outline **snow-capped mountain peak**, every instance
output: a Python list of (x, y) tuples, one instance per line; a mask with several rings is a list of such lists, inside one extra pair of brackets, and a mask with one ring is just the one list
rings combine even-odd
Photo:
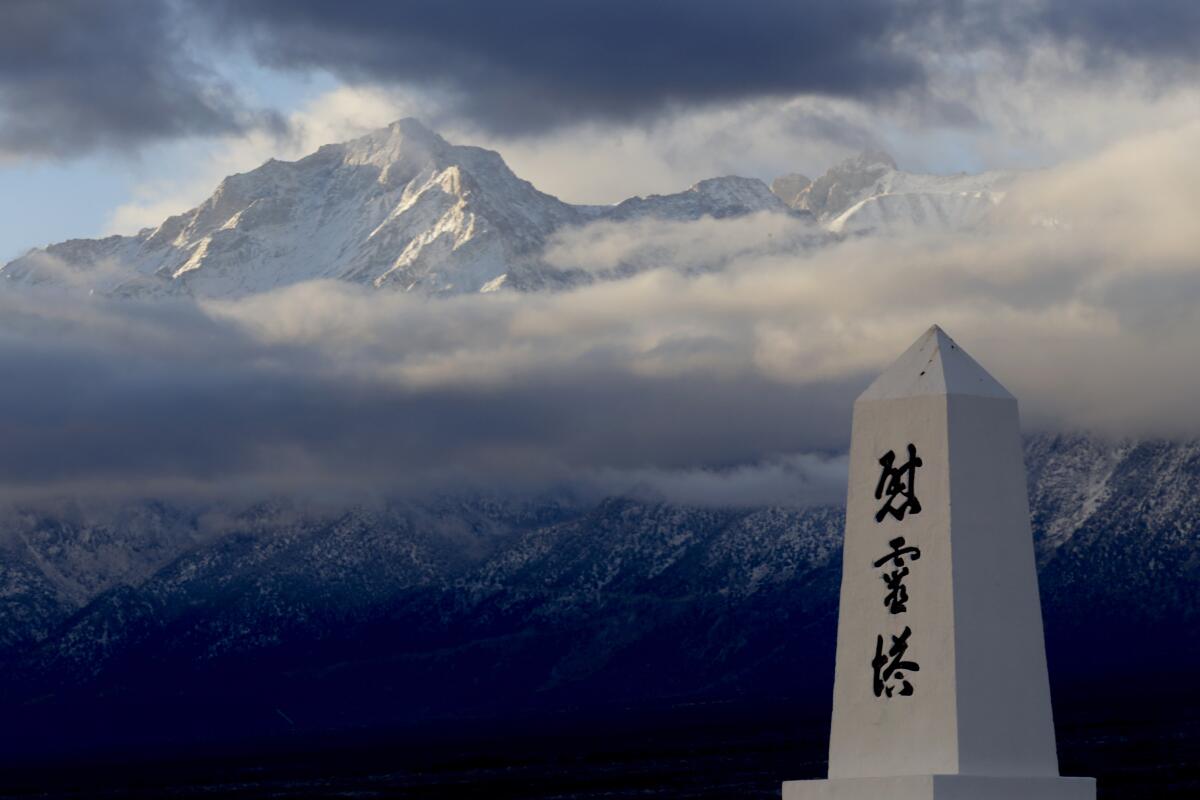
[(367, 164), (385, 168), (403, 164), (434, 160), (447, 154), (454, 147), (442, 137), (414, 118), (405, 118), (396, 121), (387, 126), (345, 143), (326, 145), (320, 148), (317, 153), (328, 152), (338, 154), (345, 164)]
[(984, 223), (995, 206), (1003, 199), (1005, 190), (1016, 174), (1009, 172), (989, 172), (978, 174), (936, 175), (907, 172), (899, 169), (891, 156), (884, 151), (868, 151), (837, 164), (815, 181), (802, 185), (794, 175), (778, 179), (773, 186), (774, 192), (792, 208), (810, 211), (829, 230), (836, 233), (943, 231), (972, 229)]
[(106, 295), (186, 294), (213, 297), (237, 297), (311, 279), (339, 279), (381, 288), (386, 286), (432, 293), (474, 291), (510, 272), (537, 271), (544, 239), (556, 228), (583, 219), (579, 210), (541, 192), (512, 173), (497, 152), (453, 145), (414, 119), (405, 119), (346, 143), (328, 145), (295, 162), (271, 160), (253, 170), (225, 178), (210, 197), (195, 208), (133, 236), (68, 242), (32, 252), (6, 265), (1, 273), (10, 281), (23, 284), (82, 285)]
[(722, 218), (759, 212), (794, 213), (758, 179), (726, 177), (703, 180), (681, 193), (634, 198), (610, 207), (573, 206), (542, 192), (513, 173), (498, 153), (477, 147), (454, 145), (415, 119), (403, 119), (351, 141), (327, 145), (293, 163), (273, 159), (252, 170), (224, 178), (207, 201), (136, 235), (64, 242), (31, 252), (0, 268), (5, 284), (81, 289), (109, 296), (183, 295), (234, 298), (314, 279), (339, 279), (376, 288), (434, 294), (563, 287), (594, 279), (582, 270), (552, 267), (541, 258), (548, 237), (562, 228), (598, 220)]
[(235, 298), (315, 279), (341, 280), (373, 288), (438, 294), (556, 288), (625, 275), (626, 269), (603, 275), (544, 260), (549, 237), (566, 228), (598, 221), (719, 219), (761, 213), (811, 217), (833, 233), (965, 230), (982, 224), (1003, 196), (1009, 173), (941, 176), (902, 172), (886, 152), (868, 152), (842, 162), (814, 181), (794, 173), (776, 180), (770, 188), (759, 179), (731, 176), (705, 179), (678, 193), (631, 198), (611, 206), (571, 206), (519, 179), (496, 151), (451, 143), (415, 119), (404, 119), (355, 139), (325, 146), (298, 161), (269, 160), (255, 169), (226, 177), (204, 203), (134, 235), (69, 241), (34, 250), (0, 268), (0, 286), (37, 285), (117, 297), (171, 295)]

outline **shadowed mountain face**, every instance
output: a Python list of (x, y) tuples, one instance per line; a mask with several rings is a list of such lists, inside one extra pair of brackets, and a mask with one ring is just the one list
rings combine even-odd
[[(271, 737), (309, 731), (425, 725), (442, 719), (517, 720), (527, 716), (735, 701), (753, 706), (822, 709), (830, 696), (842, 519), (840, 508), (732, 510), (681, 508), (615, 499), (592, 505), (547, 498), (522, 503), (475, 498), (317, 515), (266, 505), (234, 512), (219, 531), (206, 528), (205, 515), (152, 503), (95, 521), (82, 514), (32, 515), (7, 521), (3, 555), (4, 705), (8, 719), (6, 753), (54, 754), (86, 747)], [(1050, 665), (1058, 703), (1071, 709), (1100, 691), (1112, 704), (1159, 702), (1186, 684), (1187, 666), (1200, 652), (1196, 634), (1200, 468), (1197, 445), (1103, 442), (1080, 437), (1037, 437), (1027, 447)]]

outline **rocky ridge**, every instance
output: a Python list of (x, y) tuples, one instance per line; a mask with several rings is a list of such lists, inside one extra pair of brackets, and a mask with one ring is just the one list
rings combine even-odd
[[(219, 531), (205, 530), (201, 515), (155, 505), (97, 522), (57, 515), (30, 516), (6, 525), (0, 568), (6, 685), (2, 704), (18, 713), (53, 715), (97, 699), (149, 709), (164, 700), (207, 705), (266, 733), (278, 724), (275, 706), (303, 725), (369, 724), (460, 715), (508, 715), (522, 708), (556, 709), (588, 704), (690, 702), (735, 697), (804, 695), (803, 686), (823, 687), (830, 672), (843, 511), (839, 508), (690, 509), (614, 497), (598, 504), (543, 498), (526, 502), (447, 497), (440, 501), (314, 515), (268, 504), (230, 514)], [(1076, 684), (1152, 669), (1164, 682), (1200, 650), (1193, 632), (1200, 609), (1193, 590), (1200, 575), (1200, 445), (1159, 442), (1106, 442), (1088, 437), (1044, 435), (1027, 442), (1031, 502), (1053, 673)], [(1098, 636), (1129, 640), (1097, 663), (1087, 642)], [(796, 664), (810, 665), (807, 682), (793, 681)]]
[(233, 299), (315, 279), (344, 281), (374, 289), (442, 295), (509, 290), (530, 291), (568, 288), (596, 280), (625, 277), (638, 269), (619, 269), (607, 275), (545, 260), (544, 252), (554, 234), (591, 223), (672, 222), (778, 214), (815, 222), (813, 236), (795, 238), (793, 246), (800, 249), (829, 244), (845, 234), (971, 231), (985, 224), (1015, 176), (1011, 173), (939, 176), (903, 172), (886, 153), (866, 153), (838, 164), (813, 182), (801, 175), (785, 175), (769, 187), (760, 180), (734, 176), (706, 179), (679, 193), (630, 198), (611, 206), (572, 205), (542, 192), (513, 173), (498, 152), (450, 143), (415, 120), (406, 119), (349, 142), (327, 145), (294, 163), (272, 160), (253, 170), (226, 178), (203, 204), (134, 235), (72, 240), (36, 249), (0, 267), (0, 286), (29, 286), (114, 297), (185, 297)]

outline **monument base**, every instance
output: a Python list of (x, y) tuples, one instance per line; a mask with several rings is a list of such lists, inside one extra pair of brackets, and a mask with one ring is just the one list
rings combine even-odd
[(884, 777), (859, 777), (783, 782), (782, 800), (1096, 800), (1096, 779), (1083, 777), (1000, 777), (949, 774)]

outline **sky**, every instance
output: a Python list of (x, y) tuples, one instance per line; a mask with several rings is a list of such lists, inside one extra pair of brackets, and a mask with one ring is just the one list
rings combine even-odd
[(546, 257), (603, 270), (646, 250), (660, 267), (633, 278), (551, 295), (426, 300), (325, 282), (232, 301), (139, 303), (0, 293), (0, 373), (15, 377), (0, 396), (0, 496), (431, 490), (468, 485), (534, 490), (566, 482), (598, 494), (648, 488), (678, 502), (834, 502), (842, 491), (850, 405), (858, 391), (932, 322), (939, 322), (1020, 397), (1029, 429), (1093, 430), (1116, 436), (1200, 437), (1195, 342), (1200, 335), (1200, 236), (1193, 221), (1200, 202), (1199, 6), (1192, 2), (1091, 0), (758, 2), (579, 0), (357, 2), (142, 0), (7, 1), (0, 14), (0, 261), (55, 240), (133, 232), (200, 203), (224, 176), (416, 115), (451, 140), (498, 149), (517, 174), (570, 202), (611, 203), (635, 194), (676, 191), (714, 174), (771, 178), (795, 170), (812, 176), (862, 149), (886, 149), (904, 169), (934, 172), (1030, 169), (1014, 190), (1006, 218), (989, 234), (854, 241), (812, 252), (782, 254), (766, 240), (806, 237), (799, 221), (774, 216), (563, 231)]

